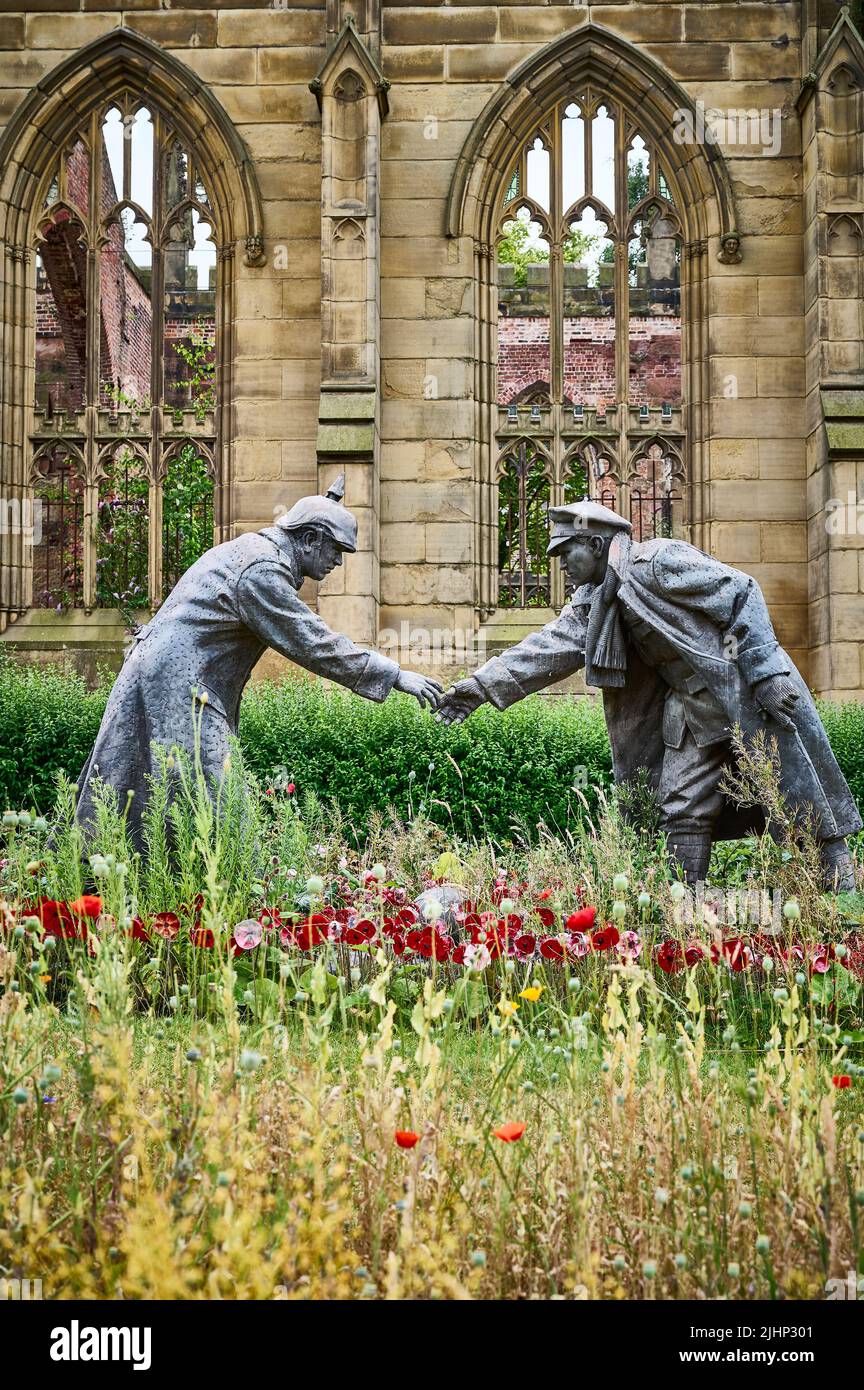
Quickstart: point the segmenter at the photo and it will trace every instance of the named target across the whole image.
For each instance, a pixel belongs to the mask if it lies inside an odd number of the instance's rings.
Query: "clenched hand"
[[[794,728],[791,716],[794,712],[799,697],[799,693],[792,681],[787,676],[777,675],[762,680],[754,688],[754,693],[763,710],[785,728]]]

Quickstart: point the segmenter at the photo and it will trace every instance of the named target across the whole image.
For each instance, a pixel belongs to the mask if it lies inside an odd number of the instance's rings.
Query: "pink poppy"
[[[237,924],[234,928],[233,939],[237,946],[244,951],[255,949],[261,942],[263,935],[263,927],[260,921],[249,919],[245,919]]]

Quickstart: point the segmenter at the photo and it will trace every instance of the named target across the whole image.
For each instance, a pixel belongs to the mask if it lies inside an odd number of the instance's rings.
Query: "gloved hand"
[[[446,724],[460,724],[484,702],[486,698],[480,684],[472,677],[455,684],[444,694],[435,719]]]
[[[791,718],[799,697],[799,693],[792,681],[785,675],[776,675],[763,679],[754,686],[754,694],[762,709],[784,727],[789,728],[795,727]]]
[[[402,670],[397,678],[394,688],[411,695],[417,700],[421,707],[437,708],[443,696],[443,687],[437,682],[427,677],[411,672]]]

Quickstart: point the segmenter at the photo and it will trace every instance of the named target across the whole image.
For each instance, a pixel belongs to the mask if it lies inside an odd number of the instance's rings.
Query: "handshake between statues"
[[[98,777],[118,792],[133,842],[143,844],[143,814],[161,763],[153,750],[178,746],[200,762],[215,794],[237,732],[240,696],[266,648],[368,699],[382,702],[393,688],[408,693],[446,725],[459,724],[485,702],[500,710],[583,669],[587,685],[602,690],[616,780],[623,783],[644,772],[657,793],[670,847],[692,882],[704,877],[713,838],[727,834],[729,805],[719,787],[737,725],[748,738],[767,727],[776,739],[785,799],[817,823],[827,880],[835,887],[854,887],[854,868],[844,839],[862,823],[805,683],[777,640],[757,581],[681,541],[664,538],[633,544],[630,524],[611,510],[589,501],[551,509],[552,532],[548,553],[560,559],[573,594],[557,618],[443,693],[441,685],[334,631],[298,595],[305,580],[322,581],[357,550],[358,522],[342,504],[342,477],[323,496],[303,497],[271,527],[239,536],[210,550],[188,569],[151,621],[137,633],[109,698],[93,750],[79,778],[78,820],[86,826],[95,823],[94,784]]]

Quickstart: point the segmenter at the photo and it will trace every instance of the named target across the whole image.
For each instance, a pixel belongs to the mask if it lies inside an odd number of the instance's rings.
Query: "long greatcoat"
[[[755,580],[679,540],[661,539],[635,545],[622,536],[612,543],[609,563],[618,584],[580,587],[555,621],[481,667],[474,675],[489,701],[500,709],[587,666],[586,679],[602,683],[603,671],[592,672],[592,656],[609,617],[609,605],[621,602],[670,642],[719,701],[731,726],[739,722],[746,739],[764,729],[777,740],[781,771],[780,782],[788,804],[803,814],[811,810],[818,816],[820,838],[843,837],[861,828],[861,817],[833,753],[812,698],[797,669],[777,641],[761,590]],[[667,686],[628,643],[621,684],[606,684],[603,695],[616,781],[627,781],[643,768],[653,788],[658,788],[665,747],[662,728]],[[791,730],[766,717],[752,690],[757,681],[772,675],[787,675],[799,692]],[[758,823],[758,817],[737,815],[731,806],[714,831],[717,838],[738,836]]]
[[[378,702],[385,699],[401,670],[389,657],[357,647],[346,637],[333,632],[297,595],[301,583],[289,534],[278,527],[247,534],[209,550],[183,576],[152,620],[137,635],[110,695],[93,750],[79,778],[78,820],[86,824],[94,813],[90,780],[94,773],[117,790],[122,809],[128,791],[134,791],[127,818],[134,843],[141,844],[141,817],[148,795],[148,775],[157,772],[151,743],[194,751],[193,707],[201,716],[201,755],[204,774],[218,783],[237,727],[241,694],[259,657],[269,646],[300,665]]]

